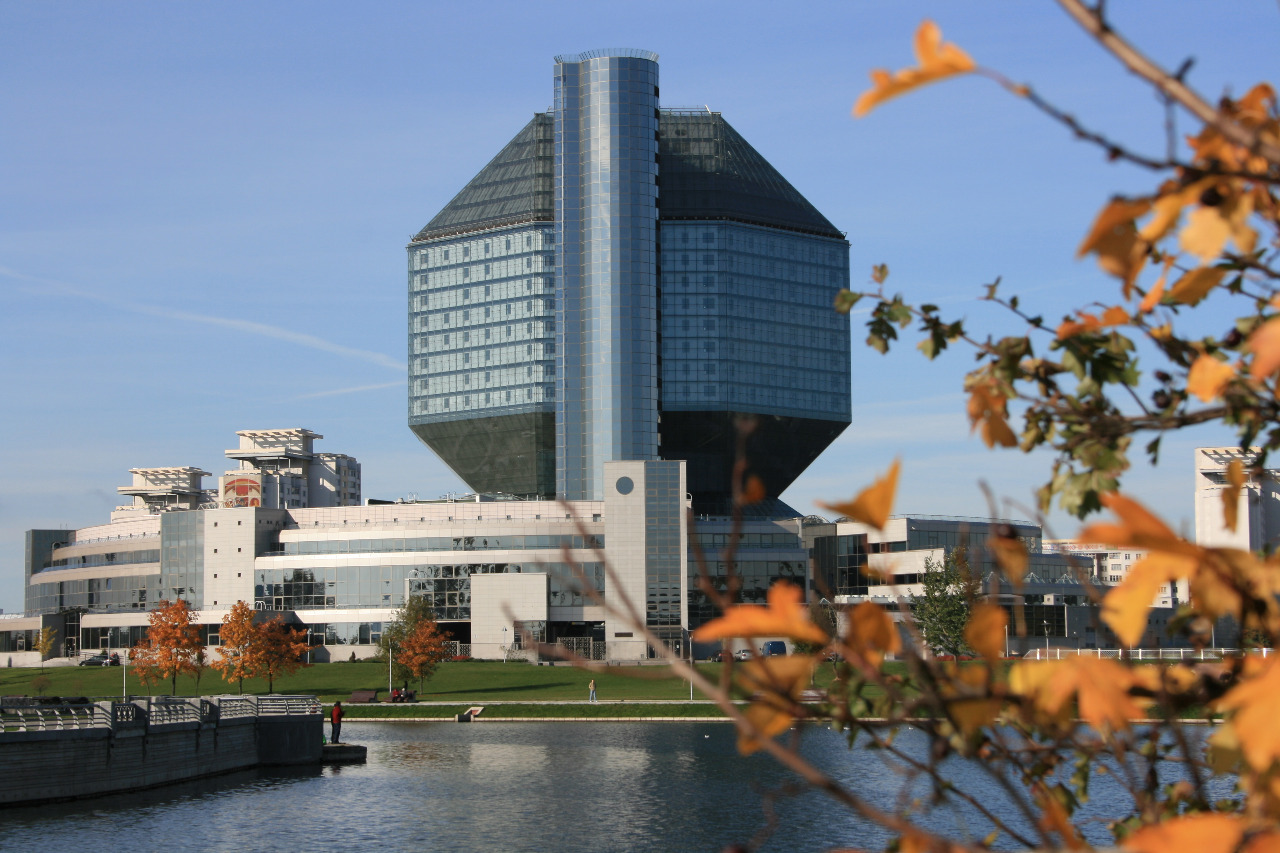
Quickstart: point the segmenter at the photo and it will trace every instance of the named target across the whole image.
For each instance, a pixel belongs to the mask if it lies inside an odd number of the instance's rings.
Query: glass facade
[[[161,517],[161,597],[170,601],[185,600],[189,608],[199,611],[203,606],[204,555],[204,512],[165,512]]]
[[[410,336],[410,423],[455,420],[551,410],[554,398],[556,306],[552,228],[513,228],[434,242],[411,251]]]
[[[550,588],[549,605],[580,605],[589,603],[571,566],[561,561],[337,566],[322,566],[303,568],[258,569],[255,573],[255,609],[279,611],[330,609],[402,608],[407,596],[427,597],[433,607],[435,618],[442,621],[458,621],[471,619],[471,576],[477,574],[510,573],[547,573]],[[578,565],[586,579],[600,594],[604,593],[605,577],[603,563],[587,561]]]
[[[160,563],[160,549],[156,548],[130,551],[108,552],[63,558],[54,557],[40,570],[52,568],[81,568]]]
[[[409,244],[409,421],[411,430],[476,491],[543,497],[554,496],[554,420],[556,303],[554,269],[552,119],[539,113]]]
[[[165,590],[157,565],[155,574],[123,575],[32,584],[28,587],[25,602],[25,610],[30,615],[56,613],[66,610],[81,610],[92,612],[144,611],[164,596]]]
[[[657,154],[659,129],[657,56],[646,51],[595,51],[557,58],[554,78],[554,127],[556,270],[561,321],[557,329],[556,426],[556,492],[565,499],[602,499],[604,461],[657,458],[658,364]]]
[[[664,221],[661,260],[663,275],[662,370],[662,411],[720,410],[848,421],[851,409],[849,320],[831,309],[835,295],[848,281],[848,246],[841,240],[730,222]]]
[[[684,510],[679,463],[662,462],[647,465],[645,471],[645,537],[646,623],[650,628],[684,625],[682,603],[684,562],[681,558],[687,545],[682,535],[681,516]]]

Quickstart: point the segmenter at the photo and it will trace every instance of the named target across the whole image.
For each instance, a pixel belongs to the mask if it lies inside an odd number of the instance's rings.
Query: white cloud
[[[114,299],[58,281],[30,275],[0,266],[0,275],[41,285],[40,293],[55,291],[65,295],[94,301],[120,309],[146,315],[233,329],[248,334],[271,338],[353,359],[369,362],[394,370],[403,371],[407,369],[405,364],[385,354],[341,345],[312,335],[254,321],[199,314],[181,310]]]

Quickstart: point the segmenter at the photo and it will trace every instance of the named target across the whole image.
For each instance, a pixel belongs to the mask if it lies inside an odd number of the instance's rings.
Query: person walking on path
[[[332,733],[331,742],[334,744],[339,744],[340,740],[341,722],[344,715],[344,711],[342,707],[341,701],[336,701],[331,711],[331,719]]]
[[[595,680],[591,679],[588,686],[589,692],[589,702],[593,703],[597,702]]]

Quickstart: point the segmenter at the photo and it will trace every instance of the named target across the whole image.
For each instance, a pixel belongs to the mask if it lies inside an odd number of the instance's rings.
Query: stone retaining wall
[[[319,764],[322,752],[323,719],[315,697],[263,697],[252,702],[240,697],[215,697],[211,699],[164,701],[141,699],[130,703],[108,702],[79,706],[0,708],[0,805],[30,804],[138,790],[261,766]]]

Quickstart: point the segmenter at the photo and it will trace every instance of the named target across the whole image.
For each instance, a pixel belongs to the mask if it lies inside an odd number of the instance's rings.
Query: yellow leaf
[[[1112,660],[1079,656],[1060,661],[1054,677],[1047,681],[1036,695],[1035,700],[1047,714],[1053,715],[1068,707],[1068,701],[1074,696],[1077,700],[1079,715],[1083,721],[1099,730],[1110,731],[1128,727],[1131,719],[1141,718],[1144,713],[1128,692],[1134,681],[1132,672],[1123,665]]]
[[[811,621],[808,608],[803,605],[803,592],[799,587],[784,581],[777,581],[768,591],[767,606],[748,604],[732,606],[720,617],[705,624],[693,632],[693,639],[702,642],[720,639],[779,636],[785,636],[799,641],[826,644],[829,638],[821,628]]]
[[[1219,725],[1209,738],[1206,755],[1210,768],[1217,774],[1237,773],[1242,769],[1244,762],[1240,741],[1229,719]]]
[[[1186,185],[1179,185],[1174,181],[1167,182],[1162,189],[1162,194],[1152,203],[1153,217],[1139,230],[1139,236],[1148,243],[1154,243],[1162,239],[1177,224],[1183,208],[1198,201],[1202,193],[1214,184],[1214,179],[1204,178]]]
[[[787,730],[794,722],[792,707],[801,692],[809,686],[818,658],[811,656],[793,655],[752,659],[739,669],[739,684],[754,697],[745,714],[753,732],[739,732],[738,749],[744,755],[758,751],[763,739],[771,738]]]
[[[1193,689],[1200,683],[1200,676],[1193,670],[1184,664],[1175,664],[1160,671],[1161,685],[1165,691],[1172,695],[1179,695],[1184,694]]]
[[[1238,459],[1233,459],[1228,465],[1226,473],[1227,487],[1222,490],[1221,497],[1223,503],[1224,523],[1228,530],[1235,532],[1237,528],[1239,499],[1240,491],[1246,483],[1246,478],[1243,463]]]
[[[1201,354],[1190,368],[1187,383],[1187,391],[1207,403],[1220,397],[1236,374],[1234,367],[1206,354]]]
[[[1005,630],[1008,624],[1007,614],[1003,607],[989,602],[980,602],[973,607],[964,634],[965,641],[983,657],[990,660],[999,659],[1004,654]]]
[[[1152,552],[1135,564],[1122,582],[1107,593],[1103,600],[1101,617],[1125,646],[1136,647],[1145,632],[1150,608],[1162,585],[1186,577],[1196,570],[1196,561],[1189,557],[1161,552]]]
[[[900,461],[895,459],[886,475],[861,492],[850,502],[839,504],[822,504],[827,508],[839,513],[853,520],[862,522],[878,529],[883,529],[889,518],[896,493],[896,488],[900,467]]]
[[[994,722],[1000,712],[1003,703],[998,698],[965,698],[947,700],[947,710],[952,720],[964,735],[969,735]]]
[[[901,639],[895,626],[888,614],[880,605],[864,601],[850,611],[846,640],[847,645],[856,653],[862,655],[874,666],[878,666],[887,652],[895,652],[900,649]]]
[[[1202,263],[1209,263],[1218,257],[1232,232],[1231,226],[1223,216],[1221,207],[1199,207],[1188,214],[1187,223],[1179,233],[1179,243],[1184,250],[1198,257]]]
[[[1225,274],[1227,270],[1205,267],[1200,267],[1183,276],[1172,288],[1169,292],[1168,297],[1172,302],[1186,304],[1194,306],[1202,300],[1218,285]]]
[[[971,57],[956,45],[942,42],[940,30],[933,21],[925,20],[915,32],[914,49],[919,68],[907,68],[892,74],[882,68],[871,71],[872,88],[859,97],[853,109],[854,117],[862,117],[879,104],[920,86],[973,70],[975,65]]]
[[[1280,317],[1274,317],[1250,334],[1247,347],[1254,355],[1250,368],[1250,375],[1256,379],[1266,379],[1280,369]]]
[[[1158,824],[1141,827],[1121,841],[1121,847],[1134,853],[1166,853],[1177,850],[1194,851],[1198,853],[1232,853],[1239,845],[1244,836],[1245,824],[1241,817],[1217,813],[1203,813],[1170,819]]]

